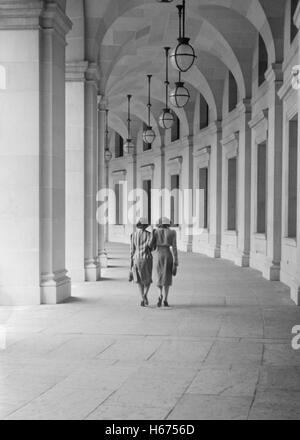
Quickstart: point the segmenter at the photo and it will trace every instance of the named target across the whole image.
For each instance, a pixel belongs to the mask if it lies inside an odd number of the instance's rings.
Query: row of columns
[[[106,186],[106,165],[104,156],[105,146],[106,113],[107,103],[104,97],[98,94],[98,83],[99,79],[97,66],[92,63],[81,62],[67,64],[67,117],[69,118],[67,126],[67,172],[66,177],[67,185],[67,217],[66,221],[67,237],[66,246],[68,251],[67,260],[67,266],[73,281],[77,282],[92,281],[99,281],[101,277],[101,268],[107,267],[107,252],[105,246],[105,227],[97,222],[97,191]]]
[[[282,248],[285,237],[282,231],[283,225],[283,200],[285,196],[282,191],[283,175],[283,143],[283,128],[285,121],[283,110],[283,103],[280,91],[283,86],[283,67],[281,63],[274,63],[268,69],[264,86],[264,93],[255,100],[246,99],[239,103],[236,110],[223,121],[215,121],[204,131],[188,140],[181,139],[179,150],[175,144],[161,149],[168,156],[166,161],[161,160],[161,172],[163,176],[171,162],[174,163],[180,157],[183,166],[176,168],[173,174],[180,174],[182,189],[198,187],[197,177],[199,164],[210,168],[209,186],[209,228],[199,237],[185,235],[179,230],[179,244],[183,250],[195,250],[217,258],[229,258],[242,267],[252,267],[261,271],[266,279],[273,281],[282,280]],[[266,168],[265,173],[267,193],[266,201],[266,230],[260,232],[257,222],[259,183],[257,178],[258,158],[258,147],[262,144],[266,144]],[[237,208],[236,227],[231,231],[227,224],[228,196],[228,162],[229,158],[236,158],[237,168]],[[112,176],[123,172],[121,177],[125,179],[131,189],[131,161],[125,158],[123,162],[113,161],[111,165]],[[298,274],[290,285],[292,299],[299,305],[300,277]],[[155,157],[155,150],[152,155],[145,158],[143,154],[138,158],[145,169]],[[299,235],[297,243],[298,254],[297,261],[300,268]],[[300,215],[298,214],[298,236],[300,232]],[[162,188],[167,186],[162,176],[161,182]],[[300,112],[298,96],[298,114]],[[298,180],[298,197],[300,193]],[[123,171],[127,168],[127,176]],[[155,167],[154,175],[158,175]],[[298,213],[300,205],[298,198]]]
[[[103,107],[98,96],[98,73],[96,64],[85,62],[65,63],[66,36],[72,25],[57,1],[46,2],[35,1],[25,4],[0,3],[0,54],[1,66],[5,73],[5,84],[0,91],[0,192],[1,196],[0,215],[0,305],[51,304],[63,301],[71,295],[71,281],[98,281],[101,276],[100,263],[106,266],[106,255],[103,228],[99,227],[96,218],[98,189],[104,185],[105,174],[104,151],[104,130]]]

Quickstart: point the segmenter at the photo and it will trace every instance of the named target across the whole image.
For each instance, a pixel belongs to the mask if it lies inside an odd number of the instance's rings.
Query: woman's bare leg
[[[170,286],[164,286],[164,297],[165,295],[164,299],[165,303],[169,304],[168,303],[168,298]]]
[[[147,306],[149,302],[148,301],[148,295],[151,285],[150,283],[149,285],[145,286],[145,290],[144,297],[146,304]]]
[[[162,302],[163,298],[163,288],[159,286],[158,289],[159,287],[159,294],[158,305],[157,303],[158,307],[161,307]]]
[[[144,300],[144,285],[143,285],[139,283],[138,284],[139,291],[142,299],[143,302]]]

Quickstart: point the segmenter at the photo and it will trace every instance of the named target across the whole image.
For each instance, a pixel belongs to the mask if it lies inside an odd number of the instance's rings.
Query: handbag
[[[172,274],[174,276],[178,275],[177,274],[177,266],[175,265],[173,265]]]

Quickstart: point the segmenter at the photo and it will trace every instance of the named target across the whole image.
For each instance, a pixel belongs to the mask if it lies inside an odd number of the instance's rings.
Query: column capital
[[[72,21],[68,17],[56,1],[50,1],[52,2],[47,2],[45,7],[42,11],[41,18],[41,22],[42,28],[46,30],[49,29],[54,29],[64,40],[67,33],[69,32],[73,25]]]
[[[283,74],[282,63],[272,63],[270,67],[268,69],[265,74],[265,77],[267,81],[269,84],[273,82],[281,85],[283,81]]]
[[[221,120],[217,120],[210,123],[206,130],[207,130],[207,134],[211,134],[222,133],[223,131],[222,122]]]
[[[251,99],[247,98],[245,99],[244,99],[239,102],[237,107],[240,113],[250,113],[252,112],[252,108]]]
[[[263,110],[252,116],[254,117],[249,122],[249,126],[251,129],[254,128],[263,121],[267,121],[268,119],[269,109],[263,109]]]
[[[300,29],[300,4],[299,2],[295,12],[293,19],[295,24],[298,29]]]
[[[70,62],[66,63],[66,81],[69,82],[82,82],[85,80],[85,76],[88,66],[88,62],[84,61],[79,61],[77,62]]]
[[[101,112],[105,112],[107,110],[108,106],[108,99],[104,96],[100,94],[97,95],[97,99],[98,111]]]
[[[97,64],[98,63],[90,62],[89,62],[86,70],[85,77],[87,82],[95,83],[96,86],[97,84],[100,79],[99,68]]]

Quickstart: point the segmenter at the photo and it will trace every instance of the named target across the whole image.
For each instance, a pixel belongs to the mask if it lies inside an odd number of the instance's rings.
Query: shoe
[[[167,300],[164,301],[164,306],[167,307],[169,307],[169,305]]]
[[[145,306],[148,306],[149,304],[148,298],[146,296],[144,299]]]
[[[162,302],[163,298],[161,297],[160,296],[158,300],[157,307],[161,308],[160,307],[162,306]]]
[[[145,300],[141,301],[141,307],[145,307],[145,301],[143,301]]]

